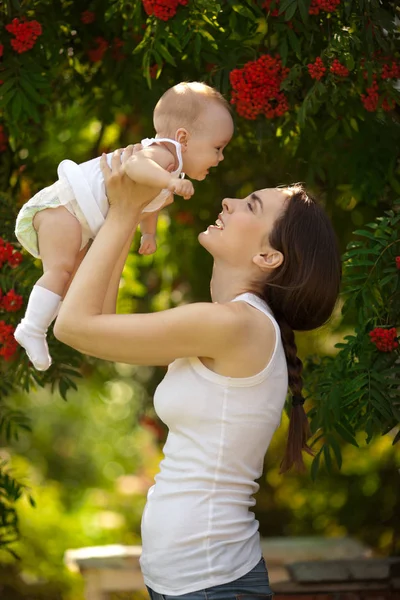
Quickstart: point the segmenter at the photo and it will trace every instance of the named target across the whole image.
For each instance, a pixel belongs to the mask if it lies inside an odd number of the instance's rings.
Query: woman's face
[[[254,266],[255,257],[262,257],[267,262],[274,252],[269,243],[269,236],[276,220],[283,212],[290,193],[287,189],[267,188],[255,192],[243,199],[225,198],[222,202],[222,210],[215,225],[210,225],[207,230],[199,234],[199,242],[211,253],[215,260],[221,259],[226,263],[235,267]]]

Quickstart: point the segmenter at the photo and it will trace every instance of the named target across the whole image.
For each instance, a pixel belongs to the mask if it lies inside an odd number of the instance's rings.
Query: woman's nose
[[[228,212],[232,212],[233,200],[232,198],[225,198],[222,202],[223,209],[227,211]]]

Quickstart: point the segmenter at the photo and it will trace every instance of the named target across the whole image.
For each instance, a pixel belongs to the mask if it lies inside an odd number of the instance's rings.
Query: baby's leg
[[[68,283],[64,290],[62,297],[62,299],[64,299],[66,295],[74,277],[88,250],[90,246],[89,242],[85,247],[80,250],[76,258],[75,264]]]
[[[62,297],[71,278],[80,248],[82,235],[80,225],[77,219],[63,207],[44,209],[35,215],[34,224],[38,237],[38,244],[44,270],[43,276],[38,280],[31,293],[25,315],[15,332],[15,337],[19,344],[24,347],[35,368],[39,370],[46,370],[51,364],[46,338],[47,329],[57,315]]]
[[[140,224],[140,229],[142,234],[140,247],[139,248],[139,253],[148,255],[153,253],[157,250],[156,239],[156,233],[158,217],[158,211],[148,213],[141,219]]]

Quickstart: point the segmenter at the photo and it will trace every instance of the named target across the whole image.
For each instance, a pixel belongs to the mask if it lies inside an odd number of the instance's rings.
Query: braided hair
[[[311,436],[308,419],[303,407],[304,401],[302,394],[303,382],[302,377],[303,363],[297,355],[294,330],[305,331],[320,327],[329,319],[334,308],[339,291],[341,276],[341,265],[340,254],[334,231],[329,218],[321,206],[308,196],[300,185],[288,187],[289,197],[285,211],[276,221],[269,237],[270,245],[284,255],[284,262],[272,272],[265,283],[260,295],[267,302],[279,325],[288,368],[289,388],[292,394],[292,403],[287,444],[285,454],[281,464],[281,473],[285,472],[295,465],[300,472],[305,469],[302,451],[314,455],[307,443],[307,439]]]

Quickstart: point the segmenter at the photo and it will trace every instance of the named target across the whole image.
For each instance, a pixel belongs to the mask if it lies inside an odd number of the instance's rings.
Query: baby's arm
[[[169,171],[173,169],[175,162],[174,155],[164,146],[155,145],[141,150],[132,155],[125,164],[125,171],[130,178],[139,184],[161,189],[167,189],[189,199],[195,193],[191,182],[187,180],[182,180],[177,177],[173,177]]]
[[[148,213],[141,219],[140,224],[140,229],[142,234],[140,247],[139,250],[139,254],[152,254],[156,251],[157,247],[156,242],[156,232],[159,210],[154,212]]]

